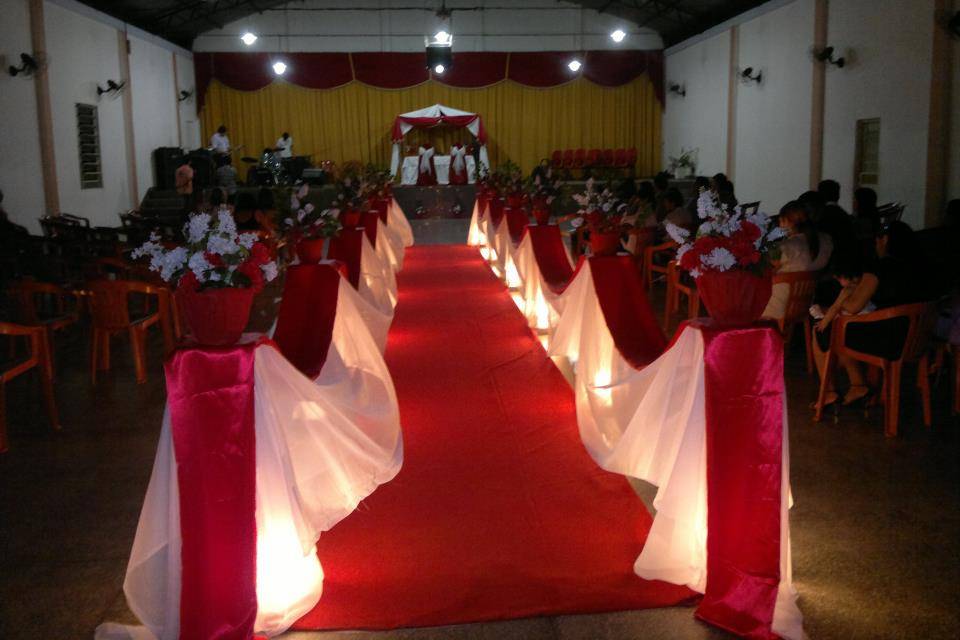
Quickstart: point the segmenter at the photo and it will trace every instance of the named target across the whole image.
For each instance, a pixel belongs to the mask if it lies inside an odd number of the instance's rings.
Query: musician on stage
[[[275,148],[280,158],[284,159],[293,157],[292,150],[293,142],[292,138],[288,132],[283,132],[282,136],[276,142]]]
[[[227,135],[227,127],[221,124],[211,138],[210,145],[214,154],[221,155],[229,155],[231,151],[230,141]]]

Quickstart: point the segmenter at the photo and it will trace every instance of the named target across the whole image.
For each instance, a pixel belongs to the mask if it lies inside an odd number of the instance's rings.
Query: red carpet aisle
[[[684,588],[641,580],[631,572],[652,520],[624,478],[599,470],[578,439],[572,390],[536,342],[506,291],[482,262],[476,249],[463,246],[424,246],[411,248],[400,279],[400,298],[386,354],[399,397],[405,444],[404,467],[395,479],[378,490],[334,530],[320,537],[319,554],[326,575],[321,603],[294,626],[301,629],[382,628],[437,625],[548,614],[634,609],[677,603],[692,594]]]

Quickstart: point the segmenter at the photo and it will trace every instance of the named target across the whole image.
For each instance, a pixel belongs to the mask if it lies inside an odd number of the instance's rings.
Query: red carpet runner
[[[571,388],[538,345],[506,291],[481,260],[476,249],[463,246],[411,247],[399,283],[400,299],[385,355],[399,396],[405,446],[404,467],[395,479],[377,490],[357,511],[321,538],[318,550],[325,574],[323,595],[317,607],[294,626],[300,629],[377,629],[448,624],[552,614],[622,610],[675,604],[692,595],[686,588],[641,580],[631,572],[652,520],[624,478],[599,470],[580,443]]]

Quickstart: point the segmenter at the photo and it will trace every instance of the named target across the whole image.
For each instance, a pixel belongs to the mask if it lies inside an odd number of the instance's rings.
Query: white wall
[[[763,69],[763,84],[738,84],[735,103],[734,178],[740,200],[762,200],[764,211],[772,212],[808,188],[812,95],[814,0],[774,0],[742,16],[665,51],[666,82],[686,83],[687,98],[668,95],[664,120],[664,162],[682,147],[700,147],[698,174],[709,174],[725,169],[729,68],[729,36],[732,25],[738,25],[738,66]],[[827,41],[849,60],[846,68],[826,67],[823,166],[823,178],[834,178],[842,184],[842,205],[850,208],[854,166],[856,120],[875,117],[881,118],[880,181],[877,190],[882,202],[899,200],[906,204],[905,221],[920,229],[924,221],[934,0],[829,0]],[[960,46],[953,41],[952,134],[948,197],[960,197]],[[951,0],[958,9],[960,0]]]
[[[119,224],[117,213],[131,208],[122,99],[116,94],[99,97],[96,92],[98,81],[103,87],[108,79],[121,80],[118,37],[116,29],[47,1],[45,9],[46,42],[54,141],[61,211],[89,218],[92,225],[114,226]],[[80,189],[79,156],[75,109],[76,102],[98,106],[103,183],[102,189]]]
[[[727,114],[729,83],[730,32],[726,30],[695,47],[689,47],[665,59],[665,79],[667,86],[674,83],[685,85],[686,96],[680,96],[667,92],[663,123],[663,166],[668,167],[670,157],[677,157],[683,149],[697,149],[697,173],[703,175],[712,175],[719,172],[726,172],[727,126]]]
[[[194,41],[194,51],[423,51],[423,37],[437,32],[435,14],[437,3],[400,0],[360,0],[350,3],[352,10],[343,10],[343,0],[307,0],[303,2],[291,2],[285,8],[265,11],[204,34]],[[659,35],[648,29],[642,29],[612,15],[553,0],[448,0],[445,5],[454,11],[450,30],[454,35],[454,49],[458,51],[536,51],[625,48],[630,49],[655,49],[663,47]],[[248,30],[261,37],[253,46],[248,48],[238,38]],[[619,46],[608,37],[618,27],[631,34]],[[419,4],[423,9],[410,9]],[[385,9],[376,11],[362,9]]]
[[[135,147],[137,167],[138,192],[141,199],[154,182],[154,172],[152,158],[152,151],[159,147],[179,146],[180,133],[177,128],[177,91],[173,75],[174,54],[163,48],[136,37],[130,37],[130,66]]]
[[[194,89],[193,54],[71,0],[45,0],[44,5],[44,24],[55,158],[61,211],[88,217],[94,225],[117,226],[117,214],[134,206],[131,197],[136,189],[141,197],[153,183],[151,152],[158,146],[200,145],[195,103],[192,99],[179,105],[182,132],[177,130],[177,106],[173,67],[176,56],[181,88]],[[4,207],[15,221],[39,233],[38,219],[44,212],[44,207],[37,109],[34,80],[23,77],[12,78],[5,73],[0,74],[0,187],[5,193]],[[75,108],[76,102],[98,106],[104,188],[81,190]],[[18,62],[20,52],[33,52],[27,0],[4,0],[0,31],[0,56],[5,57],[3,67]],[[130,42],[129,63],[135,149],[137,165],[137,189],[130,185],[128,147],[122,96],[96,94],[97,83],[104,86],[108,79],[121,80],[120,66],[124,50],[119,39],[126,30]]]
[[[813,63],[809,52],[814,36],[814,0],[797,0],[739,26],[738,69],[752,67],[763,74],[762,83],[739,84],[737,92],[736,114],[735,169],[732,173],[738,197],[743,202],[761,201],[762,210],[775,214],[783,204],[795,198],[809,187],[809,170]]]
[[[201,139],[199,119],[197,112],[195,93],[195,72],[192,57],[176,54],[177,76],[178,87],[176,93],[178,97],[181,90],[189,91],[192,95],[187,99],[178,103],[180,122],[180,134],[178,146],[188,149],[194,149],[201,146]]]
[[[835,0],[829,3],[828,41],[854,51],[851,64],[842,70],[831,69],[826,78],[825,106],[824,175],[838,180],[842,188],[842,204],[849,208],[853,182],[856,120],[880,117],[880,181],[876,189],[882,202],[899,201],[908,204],[903,219],[916,228],[923,227],[927,157],[927,129],[929,120],[933,17],[933,0]]]
[[[0,73],[0,188],[4,193],[3,207],[14,222],[26,226],[34,233],[39,233],[40,228],[37,220],[44,212],[45,205],[43,196],[35,87],[33,80],[22,75],[13,78],[5,72]],[[0,64],[4,70],[10,65],[20,66],[19,53],[32,51],[27,2],[4,3],[3,17],[0,21]]]

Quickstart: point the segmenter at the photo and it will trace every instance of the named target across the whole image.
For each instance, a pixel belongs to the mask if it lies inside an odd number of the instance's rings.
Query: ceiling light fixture
[[[569,69],[573,72],[577,72],[582,68],[582,63],[577,59],[573,59],[567,65]]]
[[[445,70],[445,68],[443,64],[437,64],[434,68],[434,72],[437,74],[443,74]]]
[[[610,37],[614,42],[619,43],[623,41],[627,34],[621,29],[617,29],[610,34]]]
[[[452,45],[452,38],[451,34],[444,30],[439,30],[434,36],[434,44],[443,45]]]
[[[272,66],[274,73],[279,76],[284,74],[287,69],[287,65],[281,61],[276,61]]]
[[[240,38],[243,43],[247,46],[251,46],[257,41],[258,37],[254,34],[250,32],[245,32]]]

